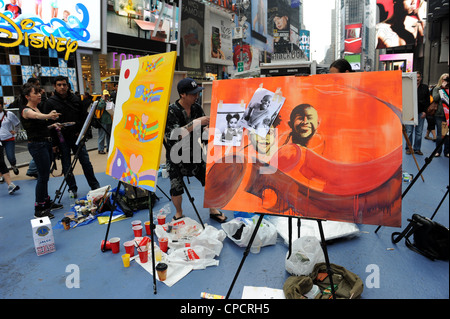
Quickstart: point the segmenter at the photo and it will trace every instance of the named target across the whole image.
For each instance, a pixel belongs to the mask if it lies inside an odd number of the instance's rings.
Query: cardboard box
[[[55,251],[55,244],[53,235],[52,226],[49,217],[44,217],[42,218],[36,218],[31,220],[31,223],[34,243],[37,255],[40,256],[45,254],[50,253]]]

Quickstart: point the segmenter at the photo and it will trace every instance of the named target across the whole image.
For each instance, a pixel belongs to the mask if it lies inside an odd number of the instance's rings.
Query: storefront
[[[68,77],[71,88],[74,92],[81,90],[78,78],[77,50],[81,48],[85,50],[99,50],[101,46],[102,34],[101,19],[93,18],[101,16],[102,1],[70,0],[52,5],[48,2],[43,2],[38,6],[24,2],[2,0],[0,5],[0,96],[6,105],[12,102],[20,93],[21,87],[30,77],[39,78],[42,87],[49,93],[53,90],[53,79],[60,75]]]

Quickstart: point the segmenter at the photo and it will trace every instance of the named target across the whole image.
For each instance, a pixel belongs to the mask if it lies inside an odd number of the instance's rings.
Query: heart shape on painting
[[[149,118],[146,114],[142,114],[141,119],[143,124],[147,124],[147,123],[149,119]]]
[[[143,159],[142,155],[135,156],[137,155],[133,154],[130,157],[130,166],[131,170],[135,173],[139,172],[140,169],[143,163]]]

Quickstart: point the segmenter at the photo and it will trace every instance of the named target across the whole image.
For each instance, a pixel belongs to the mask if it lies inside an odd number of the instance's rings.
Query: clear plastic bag
[[[289,251],[286,255],[285,267],[288,273],[299,276],[302,275],[309,275],[312,271],[316,263],[325,262],[325,258],[320,242],[316,237],[312,236],[305,236],[297,239],[292,243],[292,247],[291,254],[288,259]]]

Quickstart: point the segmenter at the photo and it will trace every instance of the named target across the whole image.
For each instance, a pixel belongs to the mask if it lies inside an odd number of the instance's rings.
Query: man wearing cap
[[[51,110],[56,110],[61,114],[58,120],[60,123],[71,122],[75,122],[75,125],[65,127],[61,129],[63,139],[58,145],[61,155],[62,170],[66,176],[71,167],[71,153],[76,154],[78,146],[75,144],[82,128],[85,120],[87,116],[87,112],[83,108],[81,100],[69,90],[69,83],[67,78],[63,76],[57,76],[53,82],[55,91],[53,96],[48,99],[45,108],[47,114]],[[87,151],[84,144],[78,154],[78,159],[82,167],[84,175],[91,189],[98,189],[100,185],[95,176],[93,168]],[[69,190],[69,196],[77,197],[77,187],[75,177],[72,173],[65,177]]]
[[[177,90],[181,98],[169,106],[165,133],[166,147],[166,164],[169,175],[171,187],[170,192],[176,211],[175,220],[183,217],[182,204],[182,194],[184,193],[182,180],[184,176],[195,176],[204,187],[205,179],[206,165],[201,154],[201,148],[198,144],[198,138],[201,138],[201,133],[209,124],[209,116],[206,116],[201,106],[196,102],[199,96],[199,92],[203,90],[192,78],[185,78],[178,83]],[[210,217],[219,222],[224,222],[227,218],[219,210],[210,208]]]
[[[110,95],[108,91],[104,90],[102,95],[97,105],[97,109],[101,114],[100,118],[100,122],[102,126],[98,130],[98,154],[106,154],[105,150],[105,140],[106,142],[106,149],[108,149],[109,145],[111,132],[112,128],[112,119],[110,115],[106,110],[106,106],[110,99]]]

